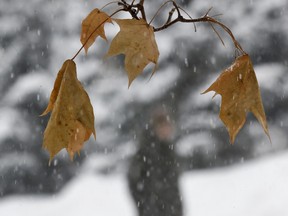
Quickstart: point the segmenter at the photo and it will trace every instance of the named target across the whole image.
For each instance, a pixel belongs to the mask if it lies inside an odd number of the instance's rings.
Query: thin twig
[[[193,19],[192,16],[189,16],[191,15],[184,10],[184,9],[179,6],[178,6],[180,10],[184,12],[190,19]],[[195,32],[197,32],[196,24],[194,23],[193,22]]]
[[[229,28],[225,25],[212,17],[208,16],[208,14],[211,10],[211,8],[210,8],[207,13],[203,16],[199,18],[193,19],[187,19],[181,16],[181,15],[172,21],[158,28],[154,28],[154,32],[160,31],[165,29],[178,22],[189,23],[194,23],[203,22],[214,23],[220,26],[223,30],[227,32],[231,38],[234,44],[235,48],[239,50],[242,54],[246,54],[246,53],[238,42],[235,38],[233,34]],[[175,2],[176,7],[178,7],[176,3]]]
[[[223,16],[223,14],[219,13],[220,14],[216,14],[211,16],[210,17],[214,18],[219,16]]]
[[[100,10],[101,11],[106,7],[112,4],[113,4],[117,3],[118,5],[119,1],[113,1],[111,2],[110,2],[103,6]]]
[[[140,18],[137,17],[138,11],[137,11],[132,7],[136,7],[135,6],[127,4],[125,0],[121,0],[121,2],[118,2],[118,5],[123,7],[123,9],[122,7],[123,11],[128,11],[133,18],[138,19]]]
[[[205,17],[207,17],[209,13],[213,8],[214,7],[210,7],[204,16]]]
[[[144,5],[144,0],[140,1],[138,4],[134,4],[135,0],[134,2],[133,0],[131,4],[128,4],[125,0],[121,0],[121,2],[118,2],[118,5],[123,7],[123,10],[129,12],[131,16],[135,19],[139,20],[140,19],[137,15],[139,12],[140,10],[141,15],[144,20],[146,20],[146,17],[144,8],[143,3]]]
[[[174,2],[171,0],[169,0],[165,2],[161,5],[153,16],[149,23],[148,24],[150,25],[159,13],[161,10],[166,4]],[[173,14],[171,15],[170,16],[171,10],[169,13],[168,21],[170,17],[170,21],[171,19]],[[167,20],[166,24],[168,22]]]
[[[177,11],[178,15],[178,17],[181,17],[182,16],[180,10],[179,11],[179,6],[177,4],[174,0],[172,0],[173,4]]]
[[[141,13],[143,19],[146,21],[146,16],[144,6],[144,0],[140,0],[139,4],[137,6]]]
[[[174,8],[173,7],[169,13],[166,23],[166,24],[170,22],[171,22],[172,18],[173,15],[176,9]]]
[[[224,47],[225,45],[225,44],[223,40],[220,35],[211,23],[209,21],[209,23],[211,27],[218,37],[223,45]]]
[[[211,22],[219,25],[220,26],[228,33],[232,40],[234,44],[235,48],[236,48],[240,51],[241,51],[242,54],[246,54],[246,53],[241,46],[234,36],[232,32],[227,26],[215,19],[210,17],[206,17],[208,18],[207,22]]]

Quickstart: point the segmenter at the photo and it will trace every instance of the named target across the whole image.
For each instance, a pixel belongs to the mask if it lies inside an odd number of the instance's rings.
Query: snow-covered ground
[[[288,215],[288,209],[287,205],[288,195],[288,152],[276,154],[239,165],[226,168],[190,172],[182,175],[180,183],[185,211],[185,216],[241,216],[245,215],[252,216],[283,216]],[[124,174],[117,174],[105,175],[92,173],[86,167],[85,171],[71,182],[58,194],[51,196],[10,196],[0,201],[0,210],[1,216],[35,216],[67,215],[71,216],[88,215],[109,216],[136,216],[136,210],[130,197]]]

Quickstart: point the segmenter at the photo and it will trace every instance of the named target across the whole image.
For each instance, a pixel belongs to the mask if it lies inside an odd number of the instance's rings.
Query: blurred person
[[[139,216],[182,216],[182,205],[181,198],[178,186],[179,170],[179,165],[177,161],[177,156],[174,150],[174,127],[171,121],[170,117],[166,111],[162,109],[153,112],[152,119],[151,128],[145,129],[139,142],[139,148],[131,161],[128,173],[128,180],[131,193],[137,207],[138,213]]]

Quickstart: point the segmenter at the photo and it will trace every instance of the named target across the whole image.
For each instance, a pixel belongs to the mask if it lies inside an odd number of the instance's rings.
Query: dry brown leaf
[[[73,159],[74,153],[79,151],[83,145],[84,141],[88,140],[91,134],[93,133],[95,138],[94,118],[93,109],[89,97],[79,81],[78,81],[76,73],[76,64],[71,60],[66,60],[59,72],[52,91],[49,104],[44,114],[45,114],[52,110],[50,118],[44,133],[43,147],[49,151],[50,155],[50,161],[58,152],[64,148],[66,148],[72,160]]]
[[[79,153],[83,146],[85,141],[88,140],[91,134],[92,133],[88,131],[90,130],[86,130],[82,123],[80,121],[76,120],[75,124],[76,130],[73,137],[72,135],[70,138],[70,141],[67,148],[66,148],[70,156],[71,160],[73,160],[74,155],[77,151]]]
[[[257,80],[250,57],[246,54],[237,58],[231,67],[223,71],[216,81],[207,89],[204,93],[211,91],[216,91],[215,95],[220,94],[222,98],[220,113],[219,117],[223,122],[228,130],[230,137],[230,142],[233,144],[236,136],[240,130],[243,126],[246,120],[246,114],[249,110],[253,113],[261,124],[265,132],[270,139],[268,127],[264,110],[262,103],[260,92]]]
[[[104,29],[104,24],[107,22],[112,23],[112,19],[104,12],[103,12],[96,8],[88,14],[88,15],[82,22],[81,38],[80,40],[83,46],[85,44],[84,48],[85,48],[86,55],[87,53],[89,48],[95,41],[98,36],[102,37],[105,40],[107,40]],[[89,38],[90,34],[92,36]]]
[[[152,75],[156,69],[159,53],[155,38],[153,27],[148,25],[146,21],[143,19],[138,20],[134,19],[114,19],[120,27],[120,31],[119,32],[112,41],[107,56],[112,56],[120,54],[125,54],[125,68],[128,74],[129,83],[128,86],[130,86],[132,82],[144,69],[150,62],[154,63],[155,65]]]
[[[43,116],[49,113],[53,108],[57,97],[59,92],[60,87],[63,77],[64,71],[65,73],[66,67],[68,62],[66,61],[63,65],[59,72],[58,71],[57,77],[55,81],[53,89],[51,94],[50,97],[48,105],[46,109],[46,110],[40,115]]]

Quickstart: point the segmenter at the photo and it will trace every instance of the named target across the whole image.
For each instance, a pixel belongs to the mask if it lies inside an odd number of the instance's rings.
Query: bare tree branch
[[[212,8],[211,8],[207,11],[205,15],[199,18],[194,19],[190,18],[188,19],[183,17],[181,14],[179,7],[176,3],[177,2],[173,1],[173,4],[177,11],[178,15],[178,17],[171,21],[172,20],[167,20],[171,22],[166,22],[163,26],[156,28],[154,26],[154,32],[161,31],[173,25],[178,22],[187,23],[192,23],[207,22],[211,24],[213,23],[219,25],[222,29],[228,33],[232,40],[236,49],[238,49],[242,54],[246,54],[246,53],[241,46],[234,36],[231,30],[225,25],[219,21],[212,17],[211,17],[208,15]],[[223,44],[224,44],[223,40],[222,39],[214,27],[212,26],[213,29],[220,39]]]

